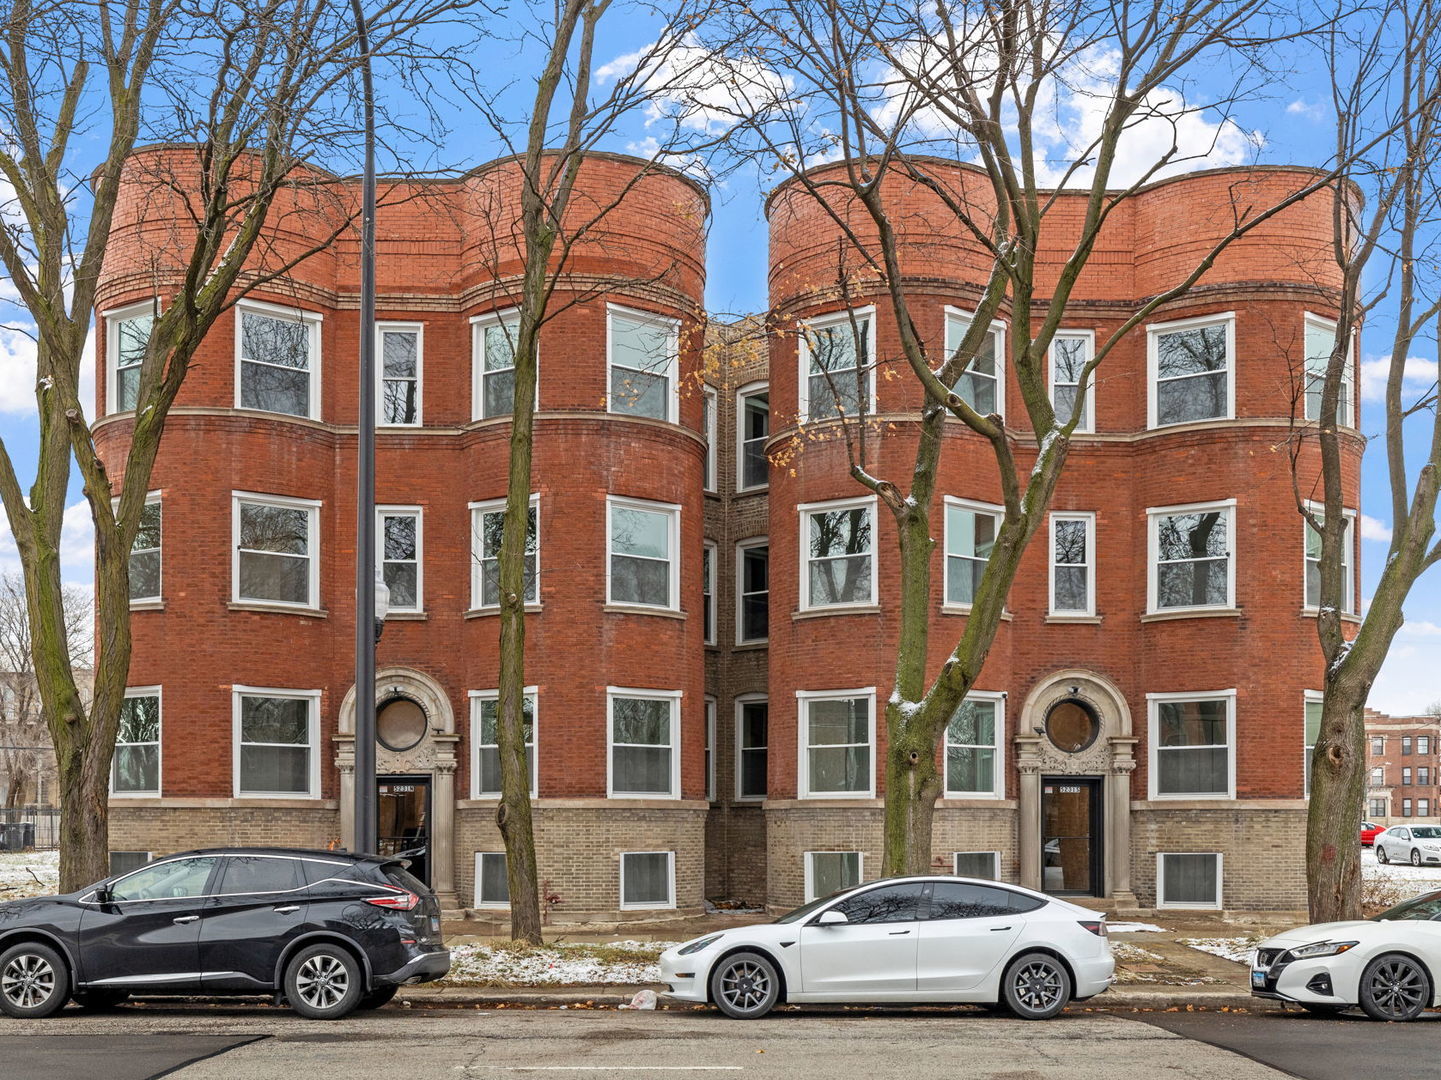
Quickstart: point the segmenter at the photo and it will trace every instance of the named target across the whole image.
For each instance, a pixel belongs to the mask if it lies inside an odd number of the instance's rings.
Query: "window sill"
[[[797,801],[803,804],[820,801],[846,803],[857,801],[874,801],[878,798],[872,790],[862,792],[819,792],[815,793],[803,792],[798,795]]]
[[[681,620],[685,620],[688,616],[685,612],[676,610],[638,605],[616,604],[605,604],[602,608],[603,612],[610,613],[640,615],[648,615]]]
[[[949,604],[943,603],[939,609],[941,614],[956,616],[969,616],[973,609],[973,605],[965,604]],[[1010,610],[1003,610],[1000,618],[1004,621],[1013,621],[1014,615]]]
[[[1340,621],[1356,624],[1360,624],[1361,618],[1358,613],[1350,612],[1339,612]],[[1314,619],[1319,617],[1319,610],[1315,608],[1303,608],[1300,612],[1300,617]]]
[[[264,613],[296,615],[311,618],[328,618],[328,610],[310,607],[247,601],[232,601],[227,604],[228,610]]]
[[[159,597],[152,599],[148,599],[132,600],[129,605],[129,610],[133,612],[146,611],[163,611],[165,608],[165,601]]]
[[[467,610],[464,614],[464,618],[469,619],[498,616],[501,610],[497,605],[492,607],[474,608]],[[536,613],[543,610],[541,603],[534,604],[524,604],[524,613]]]
[[[417,611],[391,611],[387,613],[385,621],[427,621],[429,617],[429,613],[423,610]]]
[[[840,615],[879,614],[882,610],[879,605],[834,605],[825,607],[793,611],[791,616],[794,621]]]
[[[763,650],[768,649],[769,643],[768,638],[751,641],[738,642],[732,647],[732,651],[742,651]]]
[[[1209,618],[1240,618],[1244,613],[1241,609],[1231,608],[1197,608],[1195,609],[1181,609],[1147,613],[1140,616],[1140,621],[1144,623],[1159,622],[1186,619]]]
[[[1094,615],[1083,615],[1053,614],[1045,617],[1044,624],[1065,624],[1100,625],[1103,617]]]
[[[733,496],[737,498],[747,496],[768,494],[769,488],[769,484],[764,484],[750,487],[738,488],[734,491]]]

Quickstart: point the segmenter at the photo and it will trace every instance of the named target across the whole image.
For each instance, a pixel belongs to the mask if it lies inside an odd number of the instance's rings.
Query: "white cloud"
[[[1312,120],[1320,120],[1325,114],[1325,109],[1319,104],[1309,103],[1301,99],[1297,99],[1288,104],[1285,111],[1288,115],[1303,116]]]
[[[1411,405],[1417,398],[1434,391],[1437,380],[1438,367],[1436,361],[1419,356],[1407,356],[1403,370],[1402,391],[1403,405]],[[1384,401],[1391,361],[1389,356],[1366,356],[1361,362],[1361,396],[1364,401]]]
[[[1392,538],[1392,531],[1391,527],[1378,519],[1363,513],[1360,517],[1360,533],[1363,540],[1375,541],[1389,543]]]
[[[93,588],[94,530],[88,504],[82,499],[66,508],[63,519],[60,546],[62,578],[64,583]],[[21,568],[20,557],[4,513],[0,511],[0,573],[18,573]]]
[[[16,323],[0,326],[0,413],[35,413],[36,345],[31,325]]]
[[[1441,685],[1436,678],[1436,672],[1441,669],[1441,627],[1433,623],[1422,624],[1426,630],[1407,634],[1417,624],[1407,623],[1398,636],[1372,688],[1368,702],[1371,707],[1394,716],[1418,715],[1441,698]]]

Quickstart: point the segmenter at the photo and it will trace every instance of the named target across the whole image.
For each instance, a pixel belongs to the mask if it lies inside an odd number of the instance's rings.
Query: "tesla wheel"
[[[0,1010],[11,1017],[33,1019],[51,1016],[63,1007],[69,996],[69,973],[64,961],[54,949],[39,943],[27,942],[15,946],[0,954]]]
[[[1420,852],[1416,849],[1412,849],[1410,856],[1411,865],[1419,867],[1422,862]]]
[[[1431,981],[1423,967],[1410,957],[1398,954],[1384,954],[1367,965],[1360,979],[1360,1005],[1370,1018],[1383,1021],[1411,1021],[1431,1004]]]
[[[1384,864],[1388,863],[1388,859],[1383,845],[1375,843],[1374,848],[1375,855],[1379,863]]]
[[[1072,989],[1070,976],[1059,960],[1049,954],[1034,952],[1021,955],[1010,964],[1002,978],[1002,992],[1005,1005],[1018,1018],[1036,1020],[1048,1019],[1059,1013],[1069,1001]]]
[[[392,985],[377,988],[363,995],[356,1008],[363,1010],[379,1009],[389,1003],[397,994],[399,987]]]
[[[73,996],[74,1003],[82,1009],[89,1011],[108,1011],[128,1000],[131,995],[126,991],[91,991],[77,991]]]
[[[343,1017],[358,1008],[364,992],[359,964],[349,952],[340,946],[326,943],[305,948],[296,954],[287,967],[285,978],[285,994],[291,1008],[301,1015],[312,1019],[331,1020]]]
[[[780,995],[780,979],[775,967],[767,957],[755,952],[742,952],[725,957],[714,969],[710,978],[711,996],[718,1008],[727,1016],[738,1019],[757,1019],[767,1014],[778,1003]]]

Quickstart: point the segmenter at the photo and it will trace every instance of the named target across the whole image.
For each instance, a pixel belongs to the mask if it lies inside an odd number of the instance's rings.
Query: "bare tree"
[[[8,194],[0,228],[0,262],[34,331],[37,359],[38,469],[27,496],[6,444],[0,440],[0,496],[21,558],[36,680],[57,757],[62,797],[60,885],[73,889],[107,873],[108,779],[130,658],[128,560],[168,414],[201,340],[237,297],[258,286],[282,287],[287,270],[348,227],[352,216],[336,177],[310,162],[341,166],[355,157],[360,134],[350,83],[361,61],[349,10],[326,0],[8,0],[0,9],[0,175]],[[150,278],[156,304],[137,375],[121,404],[135,411],[125,461],[102,463],[80,389],[82,356],[121,189],[133,179],[155,199],[154,216],[174,225],[169,234],[147,237],[153,259],[136,277]],[[97,640],[92,703],[78,689],[60,573],[60,536],[72,462],[78,467],[96,533]],[[373,60],[401,83],[467,49],[458,33],[443,49],[420,31],[468,10],[468,0],[379,0],[368,17]],[[328,234],[301,251],[274,242],[275,212],[310,218],[305,235]],[[142,139],[166,144],[161,150],[135,155]]]

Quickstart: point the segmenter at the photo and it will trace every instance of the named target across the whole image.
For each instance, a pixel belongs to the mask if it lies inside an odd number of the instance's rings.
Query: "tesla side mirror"
[[[847,916],[842,912],[833,908],[822,912],[816,920],[816,924],[820,926],[831,926],[844,924],[848,922]]]

